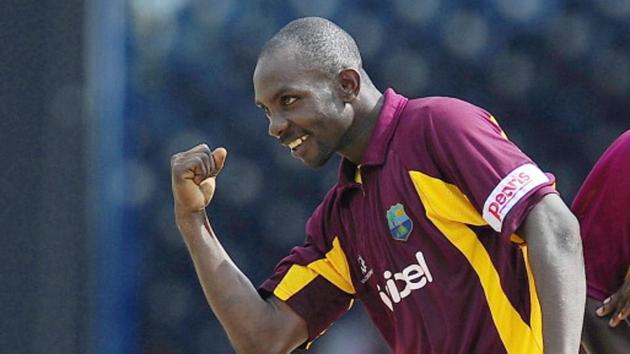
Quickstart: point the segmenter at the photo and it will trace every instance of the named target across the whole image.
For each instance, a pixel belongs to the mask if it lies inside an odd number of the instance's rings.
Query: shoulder
[[[458,117],[462,115],[467,115],[472,113],[477,114],[488,114],[485,110],[471,103],[454,97],[433,96],[431,97],[426,97],[409,100],[406,106],[403,115],[414,115],[429,116],[435,118],[447,118]]]
[[[630,161],[630,130],[627,130],[612,143],[610,147],[605,153],[604,155],[612,155],[617,156],[627,161]]]
[[[396,133],[397,139],[405,143],[412,141],[417,142],[421,139],[427,142],[437,142],[459,136],[488,135],[482,131],[503,135],[503,131],[489,112],[473,104],[457,98],[436,96],[409,100],[400,115],[397,132]]]
[[[630,171],[630,129],[620,136],[609,146],[596,163],[590,175],[609,175],[610,178],[617,178],[621,175],[624,175]]]
[[[457,98],[449,97],[434,96],[409,100],[401,114],[400,121],[401,127],[414,130],[421,129],[429,129],[435,131],[459,131],[466,128],[471,125],[480,124],[486,124],[493,121],[491,114],[484,109],[466,101]]]

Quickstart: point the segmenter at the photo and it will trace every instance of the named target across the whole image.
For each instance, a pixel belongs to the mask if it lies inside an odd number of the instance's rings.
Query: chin
[[[302,160],[302,162],[309,167],[314,168],[318,168],[324,165],[328,160],[329,159],[319,159],[315,160],[309,159],[306,159]]]
[[[326,152],[320,151],[314,158],[302,159],[302,162],[306,165],[312,168],[318,168],[326,164],[333,154],[333,152]]]

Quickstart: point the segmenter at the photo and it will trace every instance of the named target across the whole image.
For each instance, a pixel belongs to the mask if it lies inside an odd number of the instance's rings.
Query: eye
[[[288,106],[294,103],[298,98],[294,96],[282,96],[280,100],[281,100],[281,104],[284,106]]]

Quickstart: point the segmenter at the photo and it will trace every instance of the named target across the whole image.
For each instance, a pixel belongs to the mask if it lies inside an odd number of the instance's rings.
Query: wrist
[[[205,210],[195,211],[189,211],[175,205],[174,209],[175,217],[176,224],[178,228],[182,233],[187,230],[193,229],[197,229],[206,223],[207,218]]]

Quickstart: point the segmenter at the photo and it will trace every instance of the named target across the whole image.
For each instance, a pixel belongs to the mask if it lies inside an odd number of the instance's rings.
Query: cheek
[[[342,107],[334,113],[336,114],[335,121],[339,130],[341,131],[341,134],[343,134],[349,129],[353,122],[353,110],[351,105],[347,105],[342,103]]]
[[[336,140],[343,136],[350,126],[351,124],[351,119],[347,115],[341,114],[337,110],[327,112],[323,121],[322,128],[326,131],[326,135],[332,139],[332,140]]]
[[[349,128],[353,121],[352,106],[340,100],[333,97],[327,107],[327,112],[330,119],[336,127],[338,129],[345,130]]]

